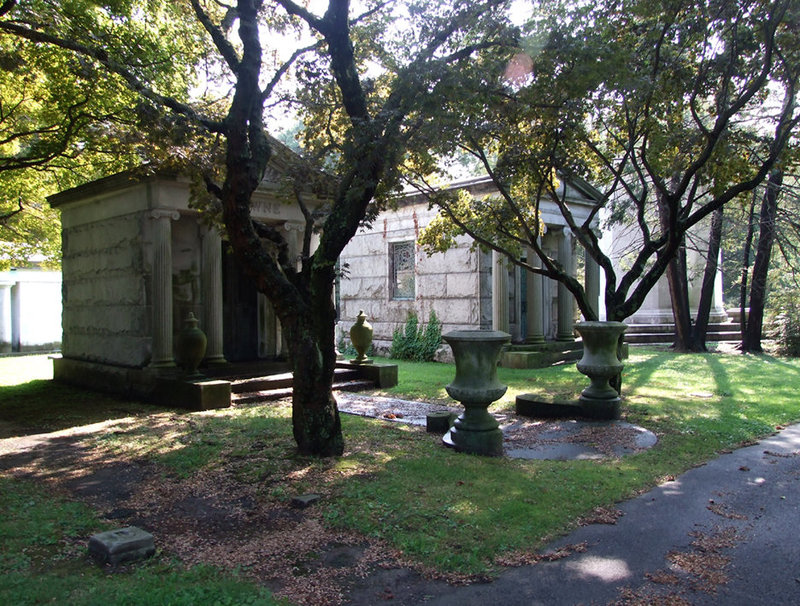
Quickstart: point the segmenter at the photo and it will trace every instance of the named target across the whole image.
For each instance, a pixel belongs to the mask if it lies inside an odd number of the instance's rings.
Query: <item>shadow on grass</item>
[[[727,397],[732,395],[733,391],[730,374],[725,366],[712,354],[705,354],[703,355],[710,370],[716,389],[716,395],[723,397]]]
[[[655,373],[661,368],[663,364],[674,359],[675,354],[671,352],[660,352],[652,355],[647,359],[641,362],[632,363],[628,360],[622,361],[625,365],[623,372],[623,390],[627,389],[634,390],[647,384],[652,378]]]
[[[0,387],[0,438],[16,437],[56,431],[128,416],[135,416],[165,411],[167,409],[133,400],[125,400],[106,394],[88,391],[50,380],[36,380],[16,385]]]
[[[754,355],[768,363],[774,364],[792,372],[800,379],[800,368],[795,364],[789,363],[786,358],[781,358],[768,354],[749,354]]]

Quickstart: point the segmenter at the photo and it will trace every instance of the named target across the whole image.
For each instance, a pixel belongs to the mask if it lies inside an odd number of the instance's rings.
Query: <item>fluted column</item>
[[[542,343],[545,341],[543,325],[543,306],[542,275],[528,271],[527,277],[527,286],[526,290],[527,306],[526,342],[533,344]],[[529,265],[540,268],[542,263],[533,249],[528,249],[527,256]]]
[[[599,317],[600,277],[599,266],[587,251],[585,254],[584,279],[585,289],[587,299],[594,312],[596,317]]]
[[[172,260],[171,221],[179,219],[178,211],[164,210],[153,210],[149,217],[154,221],[153,238],[152,306],[153,310],[152,345],[151,367],[175,367],[173,354],[172,281]]]
[[[219,230],[211,225],[204,233],[202,239],[202,285],[204,310],[202,327],[207,337],[207,344],[205,361],[210,364],[222,364],[226,363],[223,352],[223,304],[222,281],[222,246]]]
[[[574,336],[573,332],[574,324],[574,300],[573,296],[564,283],[558,282],[558,311],[556,340],[561,341],[574,341]],[[558,241],[558,261],[566,272],[572,276],[575,272],[571,233],[565,227]]]
[[[496,251],[492,251],[492,324],[493,330],[509,332],[509,316],[508,301],[509,297],[508,288],[508,272],[505,261],[504,256]]]
[[[6,353],[11,352],[12,348],[13,335],[12,326],[12,307],[11,290],[14,282],[0,282],[0,353]]]

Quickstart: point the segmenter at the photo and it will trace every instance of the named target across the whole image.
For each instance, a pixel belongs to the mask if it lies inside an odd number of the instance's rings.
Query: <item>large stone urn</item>
[[[601,419],[618,419],[620,415],[620,398],[618,393],[609,383],[610,379],[616,376],[622,371],[623,365],[617,357],[618,340],[628,326],[624,323],[611,321],[590,321],[575,324],[575,328],[583,339],[583,358],[576,364],[578,371],[590,378],[591,384],[582,391],[579,400],[582,414],[587,417]]]
[[[176,352],[179,363],[185,373],[186,379],[196,379],[204,376],[197,369],[205,354],[207,345],[207,338],[205,334],[198,326],[199,322],[192,312],[189,312],[182,329],[178,335],[176,345]]]
[[[367,317],[362,309],[360,310],[355,322],[349,331],[351,342],[357,353],[357,357],[351,361],[356,364],[366,364],[372,361],[366,356],[366,352],[368,351],[373,339],[373,328],[370,323],[366,321]]]
[[[510,334],[497,331],[466,330],[450,332],[442,337],[451,348],[455,357],[456,375],[452,383],[446,386],[447,393],[466,408],[443,438],[444,444],[461,452],[500,457],[503,453],[503,435],[498,422],[487,410],[489,405],[506,394],[507,386],[500,383],[497,378],[497,362],[503,347],[510,342]]]

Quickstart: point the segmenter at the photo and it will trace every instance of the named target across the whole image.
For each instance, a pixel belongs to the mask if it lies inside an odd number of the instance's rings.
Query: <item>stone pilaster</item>
[[[150,218],[154,221],[153,238],[152,306],[153,312],[151,368],[175,367],[173,352],[172,282],[172,252],[171,221],[179,219],[180,214],[175,210],[155,210],[150,213]]]
[[[574,336],[573,330],[574,326],[574,298],[572,294],[562,282],[558,282],[558,311],[556,340],[561,341],[574,341]],[[571,234],[567,228],[564,228],[561,235],[558,240],[558,260],[565,271],[574,276],[574,259]]]
[[[496,251],[492,251],[492,324],[493,330],[509,332],[509,316],[508,301],[509,297],[508,286],[508,271],[504,256]]]
[[[207,345],[205,361],[210,364],[222,364],[226,363],[223,352],[223,309],[222,276],[222,247],[220,234],[217,228],[212,226],[207,229],[202,237],[202,280],[203,302],[203,322],[201,327],[207,336]]]
[[[526,277],[527,281],[526,295],[527,299],[527,311],[526,342],[532,344],[542,343],[545,341],[543,325],[543,301],[542,278],[541,274],[529,272]],[[528,249],[527,256],[529,265],[537,268],[541,267],[541,261],[532,249]]]

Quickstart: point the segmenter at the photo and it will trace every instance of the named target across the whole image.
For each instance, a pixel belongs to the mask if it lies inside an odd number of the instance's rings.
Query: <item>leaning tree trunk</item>
[[[759,225],[759,236],[753,268],[750,297],[750,309],[742,344],[742,352],[763,352],[761,343],[763,328],[763,321],[767,287],[767,278],[772,246],[775,238],[778,194],[782,185],[783,173],[781,169],[776,169],[769,176],[762,201]]]
[[[721,206],[712,213],[706,262],[696,318],[692,333],[692,348],[699,351],[707,351],[706,341],[710,312],[713,300],[715,283],[717,274],[722,232],[723,218],[723,207]]]
[[[742,264],[740,290],[740,300],[739,305],[740,315],[739,319],[740,333],[744,339],[746,329],[746,325],[747,319],[746,310],[748,287],[748,280],[752,243],[754,235],[754,218],[756,199],[756,191],[754,191],[752,196],[748,214],[747,232],[746,233],[742,258]]]

